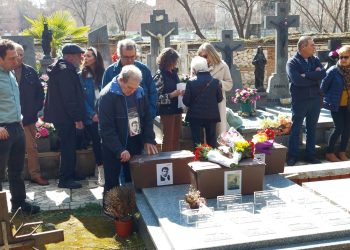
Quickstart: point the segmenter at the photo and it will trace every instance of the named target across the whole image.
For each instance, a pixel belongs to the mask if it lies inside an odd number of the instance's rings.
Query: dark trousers
[[[124,177],[126,182],[131,182],[131,176],[129,162],[123,163],[120,162],[120,155],[117,155],[105,146],[104,146],[102,142],[102,151],[104,167],[105,182],[104,189],[104,194],[114,187],[119,186],[119,178],[122,167],[123,169]],[[141,136],[140,135],[128,138],[128,144],[126,148],[129,152],[131,156],[138,155],[142,153],[143,146]]]
[[[216,147],[216,122],[201,119],[197,120],[192,118],[190,122],[190,125],[193,142],[195,147],[199,144],[203,144],[204,142],[203,138],[201,138],[201,130],[204,126],[205,130],[206,140],[207,144],[211,146],[212,147]]]
[[[1,127],[5,127],[9,134],[9,138],[5,140],[0,140],[0,190],[2,191],[1,183],[4,179],[5,175],[5,171],[6,165],[8,168],[8,176],[10,191],[12,198],[11,197],[12,206],[17,207],[21,205],[24,201],[26,197],[25,188],[24,182],[22,174],[24,166],[25,150],[25,137],[23,129],[20,123],[12,123],[10,124],[0,124]]]
[[[74,179],[75,170],[76,166],[76,129],[74,123],[68,124],[56,124],[55,122],[54,126],[58,132],[58,136],[60,139],[61,153],[60,160],[59,177],[59,181],[62,182],[70,181]]]
[[[350,135],[350,113],[347,109],[347,107],[339,107],[339,110],[336,112],[331,111],[331,116],[332,116],[335,128],[329,139],[327,151],[329,153],[334,153],[335,151],[335,145],[340,136],[341,137],[340,148],[340,152],[345,152],[346,150]]]
[[[85,128],[91,139],[92,143],[93,150],[95,158],[96,164],[97,166],[103,165],[102,156],[101,144],[101,140],[98,129],[98,123],[96,122],[91,123],[93,124],[85,125]]]
[[[298,100],[292,103],[292,125],[291,130],[288,147],[288,156],[297,158],[299,154],[299,139],[300,131],[305,117],[306,120],[306,146],[305,153],[306,157],[311,158],[315,156],[316,129],[316,128],[320,112],[320,96],[315,98],[304,100]]]

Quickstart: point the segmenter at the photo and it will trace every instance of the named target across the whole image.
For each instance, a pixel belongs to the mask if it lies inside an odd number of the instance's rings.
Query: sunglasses
[[[339,58],[340,60],[345,59],[347,60],[347,58],[348,60],[350,56],[340,56]]]

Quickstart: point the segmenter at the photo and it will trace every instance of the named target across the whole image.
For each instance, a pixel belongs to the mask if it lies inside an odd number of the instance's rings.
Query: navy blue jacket
[[[93,123],[92,118],[96,113],[96,108],[95,104],[96,100],[95,93],[95,87],[94,80],[92,76],[88,76],[85,80],[79,72],[79,76],[83,92],[85,110],[86,112],[84,123],[85,124],[89,125]]]
[[[210,120],[212,122],[219,122],[221,121],[218,107],[218,103],[222,101],[223,99],[222,91],[218,80],[212,77],[209,72],[198,72],[195,78],[191,79],[187,82],[186,87],[185,93],[183,97],[183,103],[189,108],[186,115],[186,121],[190,122],[193,118],[196,119]],[[210,80],[211,82],[207,88],[203,91],[202,91]]]
[[[323,80],[321,84],[321,89],[324,95],[323,104],[324,108],[325,108],[332,111],[338,111],[342,92],[346,83],[342,74],[339,70],[339,68],[335,65],[328,69],[326,77]],[[349,93],[350,95],[350,91],[349,89]]]
[[[119,158],[122,151],[126,150],[128,143],[129,132],[128,119],[128,114],[127,101],[116,78],[112,78],[114,79],[102,89],[100,93],[100,97],[98,105],[99,127],[103,146],[108,148],[112,152]],[[136,96],[136,102],[137,110],[140,120],[141,135],[143,143],[148,143],[155,144],[155,135],[153,129],[153,119],[151,116],[148,106],[148,101],[141,86],[132,94]]]
[[[44,92],[43,87],[39,78],[35,70],[30,66],[22,63],[21,81],[20,79],[19,85],[20,97],[21,111],[23,118],[22,122],[24,126],[36,123],[37,119],[38,112],[42,109],[44,102]]]
[[[148,98],[150,110],[153,119],[156,115],[157,109],[157,93],[156,86],[152,78],[151,72],[150,71],[147,67],[147,66],[142,63],[138,61],[135,61],[134,65],[141,70],[142,74],[142,79],[140,85],[143,88],[147,98]],[[120,60],[117,61],[117,62],[111,65],[105,70],[102,81],[102,88],[112,81],[112,79],[118,75],[121,71],[122,67],[123,67]]]
[[[48,122],[64,124],[70,124],[79,121],[83,121],[85,117],[84,99],[79,77],[74,66],[64,59],[60,59],[55,63],[49,66],[47,70],[47,73],[49,77],[47,95],[46,94],[44,113],[44,120]]]
[[[292,102],[299,100],[306,100],[310,98],[320,97],[320,84],[321,80],[326,76],[326,72],[323,66],[318,58],[314,56],[308,57],[308,62],[297,52],[293,57],[289,59],[286,65],[286,69],[288,77],[290,93],[292,98]],[[321,67],[321,71],[315,71],[316,67]],[[302,77],[301,74],[305,74],[305,77]]]

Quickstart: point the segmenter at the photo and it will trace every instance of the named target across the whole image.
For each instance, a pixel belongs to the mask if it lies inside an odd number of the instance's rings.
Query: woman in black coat
[[[206,59],[201,57],[195,56],[191,63],[191,69],[193,77],[187,83],[185,93],[183,99],[183,103],[189,108],[186,117],[186,121],[190,123],[190,126],[193,140],[195,147],[199,144],[203,144],[203,140],[200,136],[200,131],[203,126],[205,130],[207,144],[213,147],[216,147],[216,123],[220,122],[220,115],[218,107],[218,103],[222,101],[223,97],[220,84],[218,80],[212,77],[209,71]]]

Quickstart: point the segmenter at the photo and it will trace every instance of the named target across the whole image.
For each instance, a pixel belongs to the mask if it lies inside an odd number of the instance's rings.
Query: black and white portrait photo
[[[157,184],[158,186],[165,185],[169,185],[173,184],[173,168],[172,163],[164,163],[162,164],[157,164]]]

